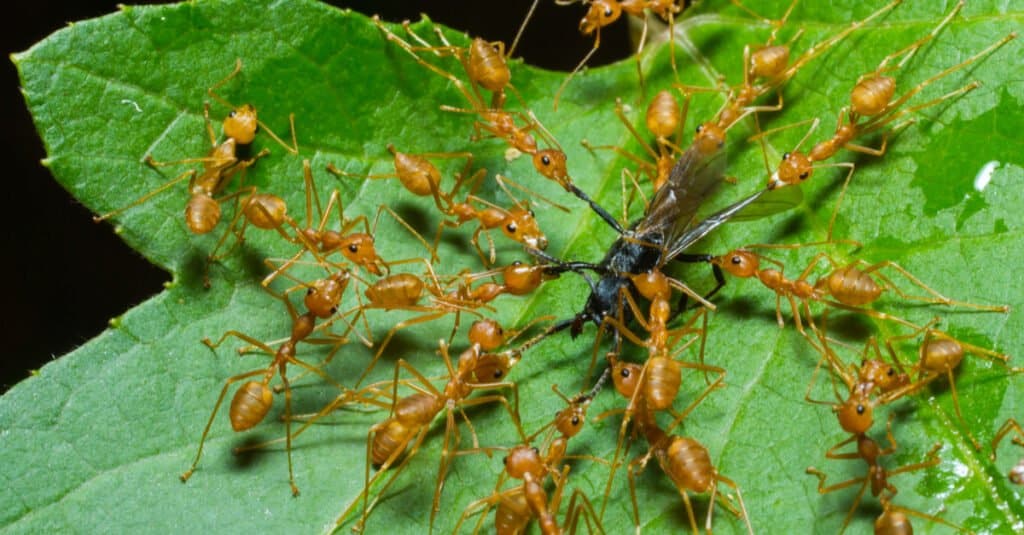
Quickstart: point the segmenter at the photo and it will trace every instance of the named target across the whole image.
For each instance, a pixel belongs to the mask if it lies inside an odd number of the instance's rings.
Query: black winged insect
[[[566,262],[539,251],[530,251],[536,256],[548,262],[547,273],[555,275],[570,271],[580,274],[590,284],[591,292],[583,309],[573,317],[553,324],[541,337],[569,328],[573,338],[581,333],[585,322],[591,321],[600,327],[604,317],[618,312],[624,291],[636,296],[635,288],[629,276],[645,273],[673,261],[690,262],[708,262],[710,256],[684,253],[688,248],[760,198],[767,190],[761,190],[716,212],[702,220],[697,219],[697,212],[703,202],[721,182],[725,160],[723,151],[707,156],[691,145],[676,162],[666,183],[658,189],[642,217],[627,228],[623,228],[607,211],[574,185],[570,184],[570,191],[585,202],[619,234],[600,263]],[[717,286],[703,297],[691,292],[690,296],[704,302],[725,283],[719,267],[713,266]],[[592,271],[600,277],[595,283],[584,271]],[[625,323],[627,318],[618,318]]]

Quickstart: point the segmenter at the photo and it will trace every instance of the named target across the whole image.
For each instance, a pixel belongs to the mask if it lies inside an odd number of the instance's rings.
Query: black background
[[[162,290],[162,283],[171,277],[123,245],[109,224],[94,224],[88,211],[68,195],[40,163],[45,154],[20,92],[16,69],[8,60],[3,66],[2,171],[7,192],[2,210],[4,232],[2,274],[4,302],[3,339],[5,348],[0,359],[0,392],[5,390],[48,361],[79,346],[105,329],[107,321]],[[415,20],[426,10],[433,20],[490,40],[511,42],[528,9],[530,1],[431,0],[422,2],[367,0],[329,3],[367,13],[379,13],[386,21]],[[550,69],[570,70],[593,45],[592,39],[580,35],[577,28],[584,11],[581,5],[558,7],[550,0],[542,0],[515,53],[529,63]],[[20,52],[68,23],[115,12],[117,1],[35,0],[9,4],[5,9],[2,49],[9,53]],[[589,65],[601,65],[627,56],[630,49],[624,20],[602,31],[602,47]]]

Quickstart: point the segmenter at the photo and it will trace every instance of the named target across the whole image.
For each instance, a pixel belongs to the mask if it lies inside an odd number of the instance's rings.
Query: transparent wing
[[[702,203],[722,181],[725,159],[725,153],[721,151],[710,157],[704,156],[695,148],[691,146],[680,156],[672,170],[668,180],[655,194],[643,217],[634,230],[635,236],[640,239],[658,234],[668,249],[672,248],[675,241],[691,227],[696,220],[696,213]]]

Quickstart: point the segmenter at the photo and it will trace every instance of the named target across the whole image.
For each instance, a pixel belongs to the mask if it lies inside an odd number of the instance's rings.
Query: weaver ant
[[[909,520],[904,513],[908,513],[956,528],[960,528],[938,517],[900,507],[893,506],[891,502],[899,490],[888,480],[891,476],[936,466],[941,461],[937,454],[942,444],[935,444],[925,456],[924,461],[889,470],[880,464],[879,458],[893,454],[898,447],[892,432],[892,413],[886,425],[886,435],[890,446],[884,449],[873,439],[864,433],[856,433],[829,449],[825,455],[827,459],[844,460],[862,459],[868,466],[868,475],[825,486],[827,475],[813,467],[807,467],[806,472],[817,477],[819,481],[817,489],[820,494],[827,494],[859,484],[861,485],[852,505],[845,517],[840,532],[845,531],[865,492],[870,487],[872,495],[879,499],[883,506],[883,512],[875,521],[875,533],[912,533]],[[850,443],[856,443],[856,452],[839,453],[838,450]]]
[[[269,154],[269,150],[265,148],[249,159],[242,159],[238,157],[239,146],[247,146],[253,142],[258,127],[263,129],[276,141],[290,153],[297,154],[294,126],[294,115],[290,116],[293,146],[287,145],[263,123],[257,119],[256,109],[251,105],[234,106],[214,92],[238,75],[243,63],[238,58],[234,69],[229,75],[209,88],[206,93],[216,101],[232,110],[223,123],[223,129],[226,139],[218,144],[209,113],[209,103],[204,104],[204,119],[211,146],[211,150],[206,157],[192,158],[166,162],[155,161],[148,153],[145,158],[146,165],[159,167],[193,163],[204,164],[201,174],[194,169],[185,172],[127,205],[93,218],[97,222],[105,220],[146,202],[151,198],[184,180],[189,179],[189,198],[185,210],[185,219],[190,231],[196,234],[204,234],[212,231],[221,219],[221,203],[253,191],[249,188],[218,197],[227,186],[233,176],[252,165],[259,159]]]
[[[439,340],[439,349],[448,371],[449,381],[441,391],[435,388],[428,379],[402,358],[395,366],[393,403],[390,417],[371,427],[367,437],[367,458],[364,489],[338,518],[335,525],[340,525],[361,500],[363,504],[363,512],[354,529],[361,532],[370,513],[379,498],[395,480],[409,461],[418,451],[434,418],[442,411],[446,412],[445,436],[431,514],[431,526],[439,508],[441,493],[450,458],[461,442],[454,413],[457,409],[469,426],[474,438],[474,447],[478,447],[475,431],[464,412],[465,407],[494,402],[501,402],[523,440],[526,436],[519,423],[518,410],[518,395],[516,385],[510,382],[475,382],[476,367],[483,355],[499,347],[523,331],[505,337],[499,326],[497,331],[487,324],[470,331],[471,346],[459,356],[457,366],[453,366],[446,341]],[[415,377],[422,386],[408,385],[417,391],[401,399],[397,395],[399,369],[404,369]],[[498,394],[469,399],[469,394],[478,389],[496,389],[506,387],[512,389],[516,399],[515,411],[505,397]],[[369,492],[375,481],[397,462],[407,448],[409,449],[380,490],[377,498],[369,504]],[[372,479],[369,474],[371,464],[379,467]],[[518,348],[505,351],[518,355]]]

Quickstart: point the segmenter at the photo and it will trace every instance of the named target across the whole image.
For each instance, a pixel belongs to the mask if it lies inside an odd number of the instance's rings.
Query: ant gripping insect
[[[640,165],[639,172],[647,174],[656,191],[666,182],[676,161],[675,155],[684,152],[679,146],[679,129],[685,121],[690,98],[686,99],[682,109],[670,91],[662,90],[656,94],[647,108],[646,123],[648,130],[655,134],[657,151],[646,143],[626,116],[621,99],[616,99],[615,112],[617,116],[631,134],[655,162],[648,162],[618,146],[594,146],[584,139],[582,143],[587,149],[610,149],[624,157]]]
[[[885,290],[890,290],[904,299],[951,306],[959,306],[994,312],[1007,312],[1006,305],[982,305],[954,300],[946,297],[926,285],[901,266],[891,261],[869,264],[862,259],[842,267],[824,251],[815,255],[797,279],[787,279],[781,270],[760,267],[760,260],[766,260],[782,268],[783,264],[747,249],[737,249],[724,255],[712,257],[709,262],[734,276],[745,278],[756,277],[762,284],[776,293],[776,318],[781,328],[784,324],[781,314],[781,301],[784,296],[789,302],[798,331],[805,336],[800,310],[795,300],[800,299],[808,322],[813,323],[809,305],[812,300],[832,307],[902,324],[914,329],[920,327],[897,316],[861,307],[877,301]],[[929,296],[921,296],[905,293],[880,271],[890,269],[899,273],[916,286],[924,290]],[[828,275],[817,280],[813,285],[806,280],[821,260],[827,261],[834,269]],[[799,244],[785,248],[800,247],[809,244]],[[880,284],[872,277],[880,279]]]
[[[589,321],[598,326],[619,307],[620,296],[634,291],[631,275],[646,273],[671,261],[708,261],[709,255],[684,255],[685,250],[758,199],[767,190],[761,190],[697,222],[695,214],[700,205],[721,180],[720,166],[721,158],[704,156],[692,146],[677,161],[667,182],[656,192],[643,217],[626,230],[608,212],[575,186],[570,184],[571,191],[578,197],[588,203],[595,212],[620,235],[599,264],[580,262],[565,262],[538,251],[530,251],[536,256],[551,263],[548,272],[555,275],[568,271],[580,273],[587,269],[602,276],[595,284],[587,277],[592,290],[583,310],[572,318],[558,323],[549,328],[549,334],[569,328],[575,338],[582,330],[584,322]],[[712,266],[718,286],[707,295],[712,295],[725,283],[719,268]],[[625,324],[629,318],[618,318]],[[689,295],[700,298],[690,291]]]

